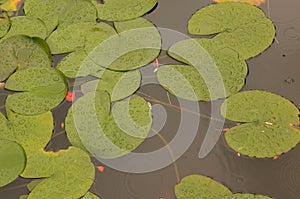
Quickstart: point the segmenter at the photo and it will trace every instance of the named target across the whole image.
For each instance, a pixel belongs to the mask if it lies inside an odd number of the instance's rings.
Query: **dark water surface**
[[[234,192],[263,194],[278,199],[300,199],[300,145],[277,159],[256,159],[243,156],[239,157],[236,153],[227,146],[222,135],[217,144],[209,155],[202,160],[197,157],[209,123],[209,119],[201,118],[197,136],[192,144],[188,149],[175,163],[181,178],[191,174],[199,174],[211,177],[227,186]],[[270,0],[270,15],[277,28],[277,41],[271,47],[260,55],[247,61],[249,68],[249,73],[243,90],[256,89],[269,91],[285,97],[293,102],[300,109],[300,13],[300,1],[296,0],[281,1],[277,0]],[[106,166],[104,172],[96,172],[95,185],[90,189],[103,199],[157,199],[161,197],[165,199],[175,199],[174,186],[178,183],[174,163],[167,167],[157,171],[141,174],[134,174],[117,171]],[[194,12],[200,8],[211,3],[211,0],[159,0],[159,4],[156,9],[146,17],[159,27],[171,29],[187,35],[187,21]],[[55,125],[54,137],[48,145],[47,150],[57,150],[63,148],[67,148],[69,144],[61,126],[71,102],[65,102],[53,110]],[[159,127],[159,121],[165,119],[165,125],[158,129],[167,142],[175,136],[180,120],[180,112],[169,108],[165,107],[166,118],[155,119]],[[0,199],[16,199],[19,195],[28,193],[25,185],[30,180],[19,179],[14,182],[0,189]],[[147,94],[168,104],[167,92],[158,85],[149,84],[141,87],[139,91]],[[145,141],[136,151],[141,152],[153,151],[165,145],[158,136],[153,136]],[[199,103],[202,114],[210,114],[210,103]],[[174,63],[174,61],[164,56],[163,51],[159,63]],[[5,93],[1,90],[0,97],[0,106],[4,105]],[[260,7],[268,14],[267,2]],[[172,102],[175,106],[178,102],[174,96],[170,96]],[[224,127],[231,127],[233,123],[227,122]],[[142,81],[148,81],[150,77],[145,77]],[[100,163],[95,160],[95,165],[103,165]],[[187,125],[186,129],[188,137],[189,129]],[[195,116],[191,112],[191,118]],[[3,106],[0,111],[4,112]]]

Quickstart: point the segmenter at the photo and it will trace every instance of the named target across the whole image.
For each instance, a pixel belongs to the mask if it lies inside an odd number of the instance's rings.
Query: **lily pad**
[[[92,29],[95,24],[95,22],[82,22],[80,23],[72,24],[68,26],[64,27],[60,27],[53,32],[47,39],[46,41],[48,44],[50,48],[52,54],[61,54],[70,52],[74,51],[79,48],[84,46],[85,38],[86,33],[90,30]]]
[[[9,17],[4,15],[5,16],[0,16],[0,38],[4,37],[8,31],[10,27],[11,24],[10,21]]]
[[[21,146],[18,144],[14,142],[0,139],[0,187],[1,187],[15,180],[18,176],[23,170],[24,169],[26,160],[24,152]]]
[[[177,199],[194,199],[221,198],[226,198],[224,197],[232,194],[230,190],[228,188],[221,184],[207,177],[198,175],[191,175],[182,179],[180,183],[175,186],[175,192]]]
[[[61,13],[69,3],[75,1],[73,0],[46,0],[48,1],[42,0],[26,0],[24,3],[24,11],[26,15],[26,16],[30,16],[38,18],[42,20],[45,24],[47,28],[47,35],[49,35],[58,25],[59,21],[59,17]]]
[[[271,197],[261,195],[251,194],[244,194],[238,193],[240,194],[234,194],[230,196],[225,197],[224,199],[271,199]]]
[[[208,101],[226,97],[236,93],[243,87],[248,70],[245,60],[235,51],[221,46],[212,40],[208,39],[186,39],[188,40],[183,40],[176,43],[168,49],[168,54],[176,59],[190,65],[166,65],[159,67],[157,75],[158,80],[163,87],[171,93],[182,98],[195,101]]]
[[[97,12],[96,8],[92,3],[90,0],[72,0],[74,1],[69,1],[64,10],[60,13],[59,20],[59,27],[66,26],[77,23],[82,22],[95,22],[97,18]]]
[[[232,128],[225,133],[225,138],[229,146],[236,151],[242,154],[257,158],[272,157],[287,152],[297,145],[300,140],[300,131],[293,127],[294,126],[299,125],[299,110],[289,101],[280,96],[267,92],[255,90],[252,91],[248,91],[236,94],[227,99],[222,106],[222,115],[226,118],[238,122],[244,122],[246,123]]]
[[[17,11],[20,7],[23,1],[24,0],[7,0],[2,4],[0,5],[0,9],[6,11]]]
[[[87,192],[89,193],[86,193],[86,195],[80,199],[102,199],[100,198],[96,195],[90,192]]]
[[[38,37],[44,39],[46,38],[47,34],[47,30],[45,25],[41,20],[34,17],[24,16],[19,16],[11,18],[11,26],[8,33],[7,33],[5,37],[9,37],[19,35],[25,35],[31,37]]]
[[[67,91],[67,85],[66,81],[64,77],[60,72],[55,69],[51,68],[46,68],[36,67],[34,68],[30,68],[18,71],[11,76],[7,81],[5,88],[11,90],[20,92],[8,96],[6,102],[9,108],[15,112],[20,114],[29,115],[35,115],[43,113],[48,111],[55,107],[63,101]]]
[[[119,34],[111,37],[108,39],[100,43],[89,55],[92,60],[102,66],[109,69],[119,71],[125,71],[135,69],[141,67],[150,63],[159,55],[161,47],[161,39],[160,34],[158,30],[151,22],[147,20],[142,18],[138,18],[130,21],[120,22],[115,22],[114,24]]]
[[[103,20],[110,21],[122,21],[129,20],[140,17],[148,12],[153,8],[154,8],[158,1],[159,0],[121,0],[123,1],[115,0],[104,0],[104,4],[101,3],[97,0],[93,0],[93,2],[96,7],[98,11],[98,17]]]
[[[225,3],[212,4],[197,11],[191,18],[188,23],[188,32],[195,35],[207,35],[218,34],[212,39],[221,44],[222,45],[233,49],[240,53],[245,59],[255,56],[267,49],[272,43],[275,36],[275,28],[271,20],[265,17],[264,12],[258,8],[245,3],[235,2],[223,2]]]
[[[69,140],[73,145],[87,150],[96,157],[106,158],[110,159],[122,156],[132,151],[136,148],[143,142],[150,130],[152,121],[151,114],[151,110],[147,102],[142,98],[138,96],[134,96],[131,98],[124,101],[118,102],[112,107],[112,112],[115,114],[109,114],[110,108],[110,97],[108,93],[104,91],[88,92],[76,101],[69,110],[66,119],[66,130]],[[119,124],[115,119],[116,112],[120,112],[125,111],[127,112],[118,113],[127,116],[131,118],[133,123],[135,123],[137,128],[132,127],[131,132],[125,132],[124,129],[129,130],[126,128],[120,129]],[[129,112],[123,109],[123,106],[128,106]],[[145,127],[142,132],[141,127]]]
[[[98,44],[107,39],[111,36],[117,34],[113,28],[109,25],[104,23],[100,23],[93,26],[86,34],[84,44],[84,48],[78,49],[74,52],[69,54],[60,61],[57,66],[57,69],[63,72],[67,77],[72,78],[86,76],[90,75],[94,73],[98,73],[105,69],[98,63],[94,62],[89,56],[89,54]]]
[[[42,67],[44,68],[51,67],[52,61],[51,55],[48,47],[46,43],[42,39],[38,38],[32,38],[24,36],[15,36],[2,40],[0,43],[0,81],[7,79],[15,70],[19,70],[34,67]]]

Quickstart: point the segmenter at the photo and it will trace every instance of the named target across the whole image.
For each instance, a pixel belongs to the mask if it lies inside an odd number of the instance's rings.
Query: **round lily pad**
[[[229,196],[232,194],[230,190],[228,188],[221,184],[207,177],[198,175],[191,175],[184,178],[180,181],[180,183],[175,186],[175,192],[177,199],[196,199],[219,198],[225,198],[225,196]]]
[[[100,43],[94,49],[89,55],[92,60],[102,66],[109,69],[119,71],[125,71],[135,69],[141,67],[150,63],[159,55],[161,47],[161,39],[160,34],[156,27],[149,21],[143,18],[140,18],[129,21],[121,22],[115,22],[114,24],[119,34],[111,37]]]
[[[289,101],[280,96],[264,91],[253,90],[239,93],[228,98],[222,106],[222,115],[226,118],[238,122],[246,122],[244,124],[234,127],[225,133],[225,138],[229,146],[236,151],[247,156],[262,158],[267,157],[273,157],[289,151],[299,143],[300,139],[300,131],[292,126],[299,125],[299,110]]]
[[[47,34],[47,30],[45,25],[41,20],[34,17],[26,16],[18,16],[16,17],[12,17],[11,20],[11,26],[8,33],[7,33],[5,37],[9,37],[17,35],[25,35],[31,37],[38,37],[44,39],[46,38]]]
[[[240,53],[245,59],[255,56],[267,49],[272,43],[275,36],[275,28],[271,20],[265,17],[263,11],[256,7],[245,3],[235,2],[223,2],[225,3],[212,4],[197,11],[190,19],[188,23],[188,32],[195,35],[207,35],[218,34],[213,39],[222,45],[233,49]]]
[[[158,80],[163,87],[176,96],[186,99],[196,101],[208,101],[226,97],[236,93],[243,87],[248,70],[247,65],[244,59],[240,57],[238,53],[233,50],[221,46],[212,40],[208,39],[188,39],[176,43],[168,50],[168,54],[176,59],[190,65],[166,65],[159,67],[157,75]]]
[[[4,37],[8,31],[10,27],[11,24],[10,21],[9,17],[8,17],[4,15],[5,16],[0,16],[0,38]]]
[[[42,39],[38,38],[32,38],[24,36],[14,36],[9,38],[1,40],[0,45],[0,82],[6,79],[16,70],[24,69],[34,67],[42,67],[44,68],[51,67],[52,61],[51,55],[48,47],[46,43]]]
[[[82,22],[95,22],[97,18],[97,11],[95,6],[94,6],[90,0],[71,0],[73,1],[69,1],[65,8],[62,11],[59,16],[59,27],[66,26],[77,23]]]
[[[55,107],[63,101],[67,91],[67,85],[66,81],[64,77],[60,72],[55,69],[46,67],[35,67],[18,71],[11,76],[7,81],[5,88],[11,90],[20,92],[8,96],[6,102],[8,107],[17,113],[27,115],[35,115],[43,113],[48,111]]]
[[[0,187],[1,187],[15,180],[18,176],[23,170],[24,169],[26,160],[24,152],[21,146],[14,142],[0,139]]]
[[[158,0],[121,0],[123,1],[115,0],[103,0],[104,3],[100,3],[102,2],[98,0],[92,0],[98,11],[98,17],[103,20],[110,21],[121,21],[130,20],[141,16],[145,14],[151,10],[157,4]]]
[[[70,142],[74,145],[89,151],[92,154],[97,157],[106,158],[110,159],[122,156],[132,151],[143,142],[150,130],[152,121],[151,114],[151,110],[148,104],[142,97],[135,96],[122,102],[118,102],[112,107],[114,114],[109,114],[110,108],[110,97],[106,91],[96,91],[87,93],[76,101],[69,110],[66,119],[66,131]],[[117,112],[126,111],[118,114],[129,115],[138,128],[133,128],[134,132],[124,132],[129,128],[120,129],[119,125],[114,118]],[[128,112],[122,108],[126,103],[129,104],[129,112]],[[143,129],[141,133],[141,127],[147,127]],[[144,135],[144,137],[139,137],[139,135]]]

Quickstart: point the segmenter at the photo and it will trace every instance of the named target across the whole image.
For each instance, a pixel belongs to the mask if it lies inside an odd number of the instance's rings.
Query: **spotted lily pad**
[[[245,59],[255,56],[267,49],[272,43],[275,36],[275,28],[271,20],[265,17],[264,12],[258,8],[245,3],[235,2],[223,2],[225,3],[212,4],[197,11],[191,18],[188,23],[188,32],[195,35],[207,35],[218,34],[213,39],[222,45],[233,49],[240,53]]]
[[[95,22],[97,18],[97,11],[95,7],[90,0],[72,0],[74,1],[69,1],[64,10],[60,13],[59,20],[59,27],[66,26],[77,23],[82,22]]]
[[[242,57],[240,57],[238,53],[231,49],[222,47],[217,43],[210,39],[187,39],[174,44],[168,51],[168,54],[178,60],[189,65],[166,65],[159,67],[157,77],[161,85],[171,93],[182,98],[195,101],[208,101],[226,97],[236,93],[243,87],[248,70],[247,65]]]
[[[7,32],[6,37],[9,37],[17,35],[25,35],[31,37],[39,37],[43,39],[45,39],[47,35],[47,30],[45,25],[41,20],[34,17],[24,16],[19,16],[11,18],[11,26],[8,33]]]
[[[177,199],[195,199],[220,198],[226,198],[224,197],[232,194],[230,190],[228,188],[221,184],[207,177],[198,175],[191,175],[182,179],[180,183],[175,186],[175,192]]]
[[[20,114],[29,115],[34,115],[43,113],[48,111],[55,107],[63,101],[67,91],[67,87],[66,80],[60,72],[55,69],[51,68],[46,68],[37,67],[33,68],[30,68],[18,71],[11,76],[7,81],[5,88],[11,90],[20,92],[8,96],[6,102],[9,108],[15,112]]]
[[[137,70],[126,72],[118,72],[109,70],[105,70],[105,72],[101,75],[101,79],[99,80],[94,80],[86,83],[81,86],[82,93],[86,93],[91,91],[95,91],[96,89],[100,90],[104,90],[108,92],[109,93],[111,97],[111,101],[117,101],[125,98],[129,96],[135,92],[140,86],[141,76],[140,72]]]
[[[18,176],[23,170],[24,169],[26,160],[24,152],[22,147],[18,144],[14,142],[7,140],[2,140],[0,137],[0,187],[1,187],[15,180]]]
[[[26,15],[26,16],[30,16],[38,18],[42,20],[45,24],[47,28],[47,34],[49,35],[57,26],[59,22],[59,18],[60,14],[70,2],[72,2],[75,0],[46,0],[48,1],[42,0],[26,0],[24,3],[24,11]]]
[[[10,25],[10,21],[9,17],[8,17],[4,15],[5,16],[0,16],[0,38],[4,37],[8,31],[10,27],[11,23]]]
[[[158,0],[121,0],[123,1],[115,0],[103,0],[104,3],[100,3],[102,2],[98,0],[93,0],[93,2],[97,8],[98,12],[98,17],[103,20],[110,21],[122,21],[129,20],[140,17],[148,12],[157,4]]]
[[[46,43],[42,39],[38,38],[32,38],[24,36],[15,36],[2,40],[0,43],[0,82],[6,79],[16,70],[24,69],[34,67],[42,67],[44,68],[51,67],[52,61],[51,55],[48,47]]]
[[[222,106],[222,115],[226,118],[238,122],[242,122],[246,123],[232,128],[225,133],[225,138],[229,146],[236,151],[242,154],[257,158],[272,157],[287,152],[297,145],[300,140],[300,131],[295,126],[299,125],[299,110],[289,101],[280,96],[264,91],[252,90],[254,91],[248,91],[236,94],[227,99]]]
[[[142,143],[147,135],[149,133],[152,121],[150,107],[144,99],[138,96],[134,96],[131,98],[124,101],[118,102],[112,107],[112,114],[110,114],[110,97],[108,93],[104,91],[88,92],[76,101],[69,110],[66,119],[66,131],[69,139],[72,144],[81,148],[86,149],[92,154],[97,157],[106,158],[110,158],[108,159],[119,157],[132,151]],[[132,127],[130,132],[122,131],[130,129],[122,126],[122,123],[117,123],[114,117],[118,113],[116,112],[132,119],[132,123],[135,123],[136,128]],[[125,106],[129,106],[127,110],[122,108]],[[119,124],[123,127],[119,128]],[[145,127],[142,131],[141,127]]]
[[[98,63],[94,62],[89,56],[89,54],[98,44],[107,39],[111,36],[117,34],[113,28],[109,25],[104,23],[100,23],[95,25],[87,32],[85,36],[84,47],[75,51],[75,52],[71,53],[62,59],[57,65],[57,69],[64,73],[68,78],[74,78],[83,76],[87,76],[94,73],[98,73],[105,69]]]
[[[115,22],[114,24],[119,34],[112,37],[100,43],[89,55],[92,60],[102,66],[109,69],[119,71],[123,71],[135,69],[143,66],[151,62],[159,55],[161,47],[161,39],[160,34],[155,26],[149,21],[143,18],[138,18],[133,20],[122,22]]]

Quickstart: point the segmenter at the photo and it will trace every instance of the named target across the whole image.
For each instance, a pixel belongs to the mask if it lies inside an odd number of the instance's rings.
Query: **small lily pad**
[[[51,68],[46,68],[37,67],[33,68],[30,68],[18,71],[11,76],[7,81],[5,88],[11,90],[20,92],[8,96],[6,102],[9,108],[15,112],[20,114],[29,115],[35,115],[43,113],[48,111],[55,107],[63,101],[67,91],[67,84],[65,79],[61,73],[55,69]]]
[[[229,196],[232,194],[230,190],[228,188],[221,184],[207,177],[198,175],[191,175],[182,179],[180,183],[175,186],[175,192],[177,199],[199,199],[216,198],[214,199],[221,198],[225,198],[225,196]]]
[[[19,70],[34,67],[42,67],[44,68],[51,67],[52,61],[51,54],[47,45],[42,39],[38,38],[32,38],[24,36],[15,36],[0,41],[0,81],[7,79],[15,70]]]
[[[294,126],[299,125],[299,110],[289,101],[280,96],[267,92],[255,90],[251,91],[248,91],[236,94],[227,99],[222,106],[222,114],[224,117],[233,121],[247,123],[232,128],[225,133],[225,138],[229,146],[236,151],[242,154],[257,158],[272,157],[287,152],[297,145],[300,140],[300,131],[293,127]]]
[[[183,40],[176,43],[168,49],[168,54],[176,59],[190,65],[166,65],[159,67],[157,77],[158,75],[158,80],[163,87],[176,96],[186,99],[196,101],[208,101],[226,97],[236,93],[243,87],[248,70],[245,60],[235,51],[221,46],[212,40],[208,39],[186,39],[188,40]]]
[[[89,193],[85,193],[87,194],[80,199],[102,199],[100,198],[96,195],[90,192],[87,192]]]
[[[71,52],[76,50],[76,49],[84,47],[85,37],[86,33],[90,30],[92,29],[95,24],[95,22],[82,22],[80,23],[72,24],[68,26],[64,27],[60,27],[53,32],[47,39],[46,41],[48,44],[50,48],[52,54],[61,54]]]
[[[4,15],[5,16],[0,16],[0,38],[4,37],[8,31],[10,27],[11,24],[10,21],[9,17],[8,17]]]
[[[275,36],[275,28],[271,20],[265,17],[263,11],[256,7],[245,3],[235,2],[223,2],[225,3],[212,4],[197,11],[191,18],[188,23],[188,27],[189,33],[196,35],[207,35],[218,34],[212,39],[227,47],[232,48],[241,54],[246,59],[253,57],[264,51],[266,49],[271,45]]]
[[[109,114],[110,108],[110,97],[106,91],[96,91],[87,93],[76,101],[69,110],[66,119],[66,130],[69,140],[73,145],[87,150],[96,157],[106,158],[110,159],[122,156],[132,151],[143,142],[150,130],[152,121],[150,108],[146,101],[142,98],[134,95],[131,99],[126,99],[125,101],[117,102],[112,108],[114,114]],[[123,111],[127,111],[119,114],[128,116],[129,115],[138,128],[132,127],[131,132],[125,132],[124,129],[129,130],[126,128],[120,129],[119,125],[115,119],[116,112],[121,112]],[[121,108],[125,105],[129,105],[129,112],[125,109]],[[141,127],[145,127],[142,132]]]
[[[42,20],[45,24],[47,28],[47,35],[49,35],[57,26],[59,22],[59,18],[60,14],[70,2],[72,2],[75,0],[46,0],[48,1],[42,0],[26,0],[24,3],[24,11],[26,15],[26,16],[30,16],[38,18]]]
[[[103,4],[96,0],[93,0],[93,2],[96,7],[98,11],[98,17],[103,20],[110,21],[124,21],[129,20],[140,17],[148,12],[157,4],[158,0],[121,0],[123,1],[115,0],[104,0],[104,4]]]
[[[82,22],[95,22],[97,18],[97,11],[95,7],[90,0],[72,0],[74,1],[69,1],[69,5],[68,3],[63,11],[60,13],[59,20],[59,27],[66,26],[77,23]]]
[[[8,140],[4,140],[0,139],[0,187],[1,187],[8,184],[16,179],[23,170],[25,166],[26,158],[25,159],[25,154],[22,147],[18,144],[14,142]]]
[[[19,35],[25,35],[31,37],[38,37],[44,39],[46,38],[47,34],[47,30],[45,25],[41,20],[34,17],[24,16],[18,16],[16,17],[12,17],[11,20],[11,26],[8,33],[7,33],[5,37],[9,37]]]
[[[89,55],[92,60],[102,66],[109,69],[119,71],[125,71],[135,69],[141,67],[150,63],[159,55],[161,47],[161,39],[160,34],[158,30],[151,22],[147,20],[142,18],[138,18],[130,21],[120,22],[115,22],[114,24],[119,34],[111,37],[108,39],[100,43]]]

